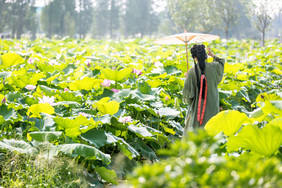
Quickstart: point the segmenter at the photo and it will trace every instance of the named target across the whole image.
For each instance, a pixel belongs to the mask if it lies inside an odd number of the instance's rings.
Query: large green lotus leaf
[[[99,166],[95,167],[95,171],[97,171],[101,177],[103,179],[110,183],[117,185],[118,185],[117,176],[114,170],[110,170],[104,167],[97,167]]]
[[[31,117],[34,117],[41,118],[41,117],[40,113],[53,114],[55,113],[54,108],[48,103],[41,103],[39,104],[35,104],[31,105],[29,109],[28,110],[27,115]]]
[[[19,55],[15,53],[7,53],[3,55],[1,55],[2,65],[5,67],[10,67],[14,65],[20,64],[24,62],[24,59]]]
[[[157,159],[159,158],[156,155],[155,151],[150,147],[144,143],[141,139],[136,139],[138,140],[131,144],[133,145],[135,149],[140,150],[140,151],[142,155],[143,156],[148,159],[152,161],[156,160]]]
[[[45,78],[46,77],[43,72],[39,73],[35,73],[31,75],[33,76],[29,77],[29,84],[36,85],[38,80],[42,79],[40,78]]]
[[[59,139],[59,138],[62,133],[61,131],[37,131],[33,132],[30,132],[29,134],[34,140],[42,142],[52,142]]]
[[[281,118],[282,116],[282,100],[278,100],[274,101],[265,101],[263,105],[262,103],[262,110],[264,114],[268,114],[271,113],[278,114]]]
[[[144,94],[150,94],[152,92],[151,88],[149,84],[145,82],[139,82],[138,84],[138,88],[141,93]]]
[[[67,136],[68,136],[72,138],[76,138],[77,136],[81,134],[82,131],[80,129],[81,126],[86,126],[91,125],[92,127],[90,128],[94,128],[98,126],[97,125],[92,118],[88,120],[86,117],[80,115],[74,119],[59,117],[55,117],[54,120],[57,125],[59,130],[65,130],[66,137]]]
[[[256,102],[273,101],[276,100],[282,100],[282,99],[279,95],[275,94],[262,93],[258,95],[256,99]]]
[[[237,136],[234,136],[230,137],[227,143],[227,151],[230,152],[238,150],[239,148],[243,148],[247,150],[251,150],[259,154],[269,156],[273,155],[279,148],[282,144],[282,129],[280,128],[282,123],[282,119],[280,117],[280,120],[276,120],[269,123],[264,127],[262,128],[258,128],[257,126],[251,125],[247,125],[239,132]]]
[[[172,108],[166,107],[165,108],[161,108],[158,110],[159,114],[160,117],[164,116],[168,118],[174,118],[178,116],[179,116],[180,112]]]
[[[5,105],[1,105],[0,108],[0,124],[1,124],[6,121],[14,119],[17,119],[18,118],[17,115],[16,111],[12,108],[9,108],[9,107]]]
[[[104,153],[97,149],[97,148],[83,144],[75,143],[71,144],[63,144],[58,146],[59,151],[63,152],[65,154],[70,155],[76,157],[81,156],[79,157],[83,157],[89,160],[101,160],[102,162],[107,164],[110,163],[110,155]]]
[[[76,96],[75,93],[71,92],[65,92],[57,94],[59,95],[58,100],[61,101],[70,101],[81,102],[82,98],[81,96]]]
[[[81,135],[82,139],[86,140],[87,141],[96,147],[99,148],[103,146],[107,143],[107,137],[105,133],[105,130],[103,129],[92,129],[82,134]]]
[[[8,140],[9,139],[5,139],[1,141],[0,142],[0,148],[5,149],[6,149],[13,152],[15,151],[21,153],[29,154],[33,154],[37,153],[37,150],[32,146],[28,143],[22,140],[16,140],[12,139]]]
[[[151,140],[153,139],[154,141],[155,139],[151,133],[144,127],[140,124],[138,125],[140,126],[135,126],[137,125],[130,124],[128,127],[129,130],[135,133],[138,137],[145,138]]]
[[[88,77],[85,77],[81,80],[76,80],[70,83],[70,87],[69,85],[70,90],[75,91],[83,90],[83,89],[87,91],[89,91],[94,88],[94,89],[98,89],[100,87],[100,83],[103,81],[101,79],[97,79]]]
[[[131,74],[132,70],[131,68],[127,68],[120,70],[114,70],[110,69],[106,68],[108,69],[102,69],[101,71],[102,73],[105,77],[106,78],[110,80],[119,81],[120,81],[125,78],[129,76]]]
[[[42,90],[46,96],[50,96],[50,97],[55,95],[53,94],[55,94],[57,90],[46,86],[44,85],[39,85],[37,92],[41,92],[40,96],[41,95],[42,98]]]
[[[103,114],[108,114],[113,115],[118,112],[120,103],[119,103],[116,101],[109,101],[110,99],[109,97],[105,97],[101,99],[97,102],[93,104],[94,109],[96,106],[98,110],[98,111]]]
[[[205,126],[205,128],[204,128],[207,132],[210,135],[214,136],[223,131],[223,133],[227,136],[231,136],[235,134],[243,124],[244,123],[249,120],[246,114],[240,112],[235,110],[225,110],[227,111],[222,111],[215,116],[210,119]]]

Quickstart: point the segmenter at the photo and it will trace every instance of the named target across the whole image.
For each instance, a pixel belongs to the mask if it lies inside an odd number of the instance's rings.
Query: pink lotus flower
[[[29,64],[33,64],[34,63],[34,59],[30,58],[29,57],[28,62]]]
[[[59,63],[55,60],[53,59],[47,63],[51,64],[49,65],[58,65]]]
[[[169,99],[168,95],[167,97],[166,95],[165,100],[168,101]]]
[[[126,116],[124,117],[120,117],[118,121],[122,123],[132,122],[132,120],[131,116]]]
[[[111,89],[111,92],[112,90],[115,94],[116,93],[120,91],[117,89]]]
[[[101,83],[101,86],[105,87],[109,87],[111,85],[111,81],[106,79]]]
[[[142,71],[137,69],[133,69],[133,73],[134,73],[139,76],[140,75],[142,74]]]
[[[64,88],[64,92],[66,92],[70,90],[68,88]]]
[[[6,100],[6,97],[4,97],[1,102],[3,104],[5,104]]]
[[[52,106],[55,106],[56,104],[54,102],[55,97],[54,96],[50,97],[46,96],[43,96],[43,98],[39,98],[38,96],[39,102],[37,103],[48,103]]]
[[[112,70],[116,70],[116,67],[112,67]]]
[[[86,117],[86,118],[90,115],[88,114],[83,112],[79,112],[78,115],[81,116],[79,115]]]
[[[36,87],[37,86],[31,85],[26,85],[25,88],[29,90],[34,90]]]
[[[90,59],[86,59],[85,62],[88,67],[90,66],[92,61]]]

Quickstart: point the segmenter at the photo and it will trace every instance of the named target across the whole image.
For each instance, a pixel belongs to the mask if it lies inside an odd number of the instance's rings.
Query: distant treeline
[[[20,39],[24,33],[35,39],[37,34],[40,34],[50,38],[68,36],[74,38],[84,38],[87,36],[100,39],[105,38],[118,38],[139,37],[157,35],[165,35],[182,32],[186,29],[191,32],[197,32],[218,34],[225,38],[259,38],[261,35],[263,39],[268,31],[268,36],[277,37],[282,33],[282,23],[281,4],[279,0],[260,0],[260,5],[258,0],[196,0],[44,0],[45,6],[41,7],[35,7],[35,0],[0,0],[0,32],[2,37],[7,36]]]

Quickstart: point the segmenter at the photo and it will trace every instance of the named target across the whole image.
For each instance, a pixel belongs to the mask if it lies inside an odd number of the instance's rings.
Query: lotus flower
[[[34,90],[36,87],[37,86],[31,85],[26,85],[25,88],[29,90]]]
[[[6,97],[4,97],[1,102],[3,104],[5,104],[6,100]]]
[[[89,115],[89,114],[83,112],[79,112],[78,115],[80,116],[81,115],[87,118]]]
[[[116,93],[120,91],[117,89],[111,89],[111,92],[112,90],[115,94]]]
[[[34,59],[30,58],[29,57],[28,62],[29,64],[33,64],[34,63]]]
[[[85,62],[88,67],[90,66],[92,61],[90,59],[86,59]]]
[[[158,61],[154,63],[154,66],[157,67],[163,67],[164,65],[159,61]]]
[[[68,88],[64,88],[64,92],[66,92],[70,90]]]
[[[120,117],[118,121],[122,123],[132,122],[132,120],[131,116],[126,116],[124,117]]]
[[[59,63],[55,60],[53,59],[47,63],[51,64],[49,65],[58,65]]]
[[[134,73],[139,76],[140,75],[142,74],[142,71],[137,69],[133,69],[133,73]]]
[[[166,95],[165,100],[168,101],[169,99],[168,95],[167,97]]]
[[[106,79],[100,84],[104,87],[109,87],[111,85],[111,81]]]
[[[43,96],[43,98],[39,98],[38,96],[39,102],[40,103],[49,103],[51,106],[55,106],[56,104],[54,102],[55,97],[54,96],[50,97],[47,96]]]

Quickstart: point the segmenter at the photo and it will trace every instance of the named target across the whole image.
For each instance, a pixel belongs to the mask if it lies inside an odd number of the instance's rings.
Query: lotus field
[[[282,187],[282,64],[282,44],[275,40],[268,42],[265,47],[261,47],[258,41],[250,40],[234,41],[216,41],[206,44],[217,56],[225,59],[224,77],[219,86],[221,112],[210,120],[203,128],[190,133],[186,142],[180,142],[183,132],[187,106],[182,100],[182,91],[185,79],[184,74],[187,70],[184,46],[164,46],[154,45],[151,40],[140,39],[117,41],[74,40],[66,38],[61,40],[38,39],[34,41],[20,40],[0,40],[0,176],[0,187],[29,187],[33,186],[44,187],[90,187],[121,184],[121,188],[129,184],[134,187],[201,187],[205,186],[220,187]],[[190,68],[194,61],[189,57]]]

